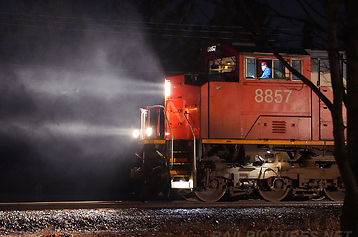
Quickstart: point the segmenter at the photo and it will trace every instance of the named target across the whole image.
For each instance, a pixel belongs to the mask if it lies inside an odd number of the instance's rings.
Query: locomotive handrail
[[[167,114],[164,106],[160,105],[155,105],[151,106],[147,106],[147,109],[154,108],[163,108],[163,110],[165,117],[167,121],[168,126],[171,134],[171,165],[170,169],[173,166],[174,162],[174,145],[172,129],[171,128]]]
[[[184,116],[187,121],[192,133],[193,137],[193,142],[194,140],[193,144],[194,148],[193,149],[194,156],[192,157],[194,158],[193,161],[194,173],[193,171],[195,177],[196,175],[196,139],[194,131],[191,124],[190,123],[186,115],[187,115],[187,112],[184,112]]]

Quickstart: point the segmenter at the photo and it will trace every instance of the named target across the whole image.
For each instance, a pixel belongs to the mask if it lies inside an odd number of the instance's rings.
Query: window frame
[[[262,80],[269,80],[276,79],[272,77],[273,75],[273,68],[272,63],[273,65],[273,59],[271,58],[256,58],[257,63],[256,61],[257,69],[256,71],[257,75],[257,79]],[[262,74],[263,76],[263,71],[261,70],[261,66],[262,62],[266,62],[266,64],[269,60],[270,62],[269,64],[268,62],[268,67],[271,68],[271,77],[267,78],[261,78]],[[259,71],[262,72],[260,77],[258,77],[259,73]]]
[[[268,58],[262,57],[248,56],[244,56],[243,59],[244,63],[243,68],[243,75],[245,80],[270,80],[285,81],[283,80],[290,81],[299,81],[300,79],[292,74],[277,58]],[[263,62],[267,62],[269,67],[270,67],[268,60],[269,61],[271,62],[271,77],[269,78],[260,78],[262,75],[259,78],[259,71],[263,73],[259,67],[259,66]],[[286,57],[286,61],[287,59],[290,65],[291,66],[297,70],[297,68],[300,70],[298,70],[302,75],[303,69],[303,64],[304,60],[301,58],[292,58]],[[248,60],[254,60],[254,77],[248,77]],[[280,63],[282,67],[282,70],[276,70],[275,69],[275,63]],[[282,73],[284,77],[280,78],[279,77],[275,77],[277,71],[280,71]],[[294,62],[299,62],[299,68],[296,65],[296,69],[294,66]],[[252,69],[249,70],[252,71]]]
[[[282,80],[289,80],[290,78],[289,72],[287,68],[282,64],[280,60],[276,59],[271,60],[273,61],[273,65],[274,65],[272,69],[273,78],[271,79]],[[282,68],[283,72],[279,70],[276,70],[275,67],[275,63],[278,62]],[[276,75],[276,71],[277,71],[281,72],[284,77],[275,77]]]
[[[300,59],[291,59],[290,62],[291,67],[298,71],[298,72],[302,74],[302,65],[303,67],[302,61],[304,60]],[[298,61],[300,62],[300,66],[299,70],[296,69],[293,64],[293,61]],[[290,72],[291,76],[291,80],[294,81],[300,81],[300,79],[291,73]]]
[[[231,73],[235,72],[238,68],[238,64],[237,62],[238,60],[235,54],[230,56],[225,56],[220,58],[216,58],[208,61],[208,74],[211,75],[216,75],[220,74]],[[232,63],[233,62],[235,63],[232,65],[223,64],[224,59],[231,59]],[[211,67],[215,65],[214,62],[219,62],[219,67],[217,71],[213,70],[212,69]],[[231,66],[234,68],[230,70],[232,71],[223,71],[225,70],[229,70],[222,67],[227,67]],[[221,67],[223,68],[220,68]]]
[[[257,58],[255,57],[245,57],[244,60],[244,78],[247,80],[255,80],[257,79],[256,75],[257,77],[256,73],[257,75],[256,68],[256,64]],[[248,74],[247,59],[252,59],[254,60],[254,64],[253,73],[254,73],[253,77],[248,77],[247,74],[248,76],[247,72]]]

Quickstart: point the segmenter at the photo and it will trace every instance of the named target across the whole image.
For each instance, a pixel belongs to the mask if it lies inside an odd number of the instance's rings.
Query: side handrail
[[[193,172],[195,177],[196,175],[196,139],[194,131],[191,124],[190,123],[186,115],[189,113],[185,112],[184,111],[184,116],[187,121],[193,136],[193,147],[194,145],[193,152],[194,154],[193,159],[194,157],[193,161],[193,165],[194,167]]]
[[[166,110],[165,111],[165,106],[159,105],[155,105],[151,106],[147,106],[147,109],[156,108],[162,108],[168,125],[171,135],[171,167],[169,168],[173,167],[174,163],[174,147],[173,134],[170,123],[169,122],[169,121]]]

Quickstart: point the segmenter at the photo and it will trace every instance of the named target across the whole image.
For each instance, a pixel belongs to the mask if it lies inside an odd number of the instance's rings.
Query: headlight
[[[165,97],[170,97],[171,91],[171,85],[170,81],[166,80],[165,81]]]
[[[146,130],[147,137],[148,135],[150,137],[153,133],[153,129],[150,127],[149,126]]]
[[[140,130],[134,130],[132,134],[133,136],[133,138],[138,138],[140,135]]]

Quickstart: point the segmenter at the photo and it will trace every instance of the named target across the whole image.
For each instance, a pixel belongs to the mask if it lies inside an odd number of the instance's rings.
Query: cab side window
[[[255,67],[255,58],[246,58],[245,61],[245,78],[249,79],[253,79],[256,78]]]
[[[257,60],[258,69],[257,67],[259,78],[265,79],[270,78],[272,78],[272,60]]]
[[[244,74],[246,79],[265,79],[288,80],[294,80],[292,81],[301,80],[297,76],[293,75],[278,59],[263,59],[251,57],[248,57],[244,59],[245,64],[244,67]],[[291,59],[290,62],[291,66],[299,72],[302,73],[302,60],[296,59]]]
[[[302,61],[300,60],[292,60],[291,63],[293,68],[299,72],[302,73]],[[292,80],[301,80],[298,77],[292,74]]]
[[[273,78],[274,77],[276,79],[286,79],[286,73],[285,66],[278,60],[274,60]]]

